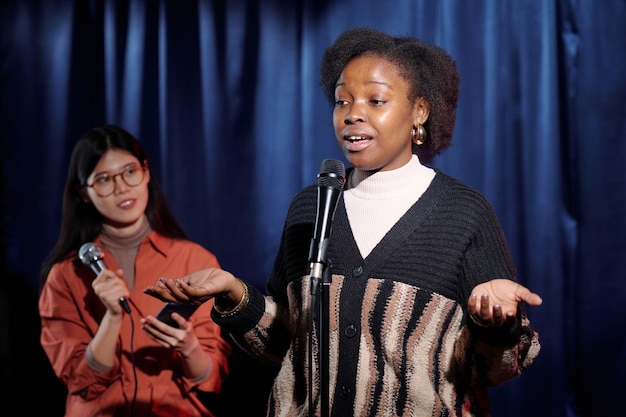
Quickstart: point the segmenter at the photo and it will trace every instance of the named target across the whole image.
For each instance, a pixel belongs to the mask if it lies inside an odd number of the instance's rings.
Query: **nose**
[[[352,106],[349,110],[344,120],[344,123],[349,125],[364,121],[364,117],[362,113],[357,105],[352,105]]]
[[[357,115],[353,112],[352,112],[348,114],[344,120],[345,123],[348,124],[354,124],[358,122],[362,122],[363,120],[363,118],[362,117]]]
[[[115,191],[118,192],[122,192],[120,191],[127,189],[125,188],[129,188],[126,182],[123,177],[123,173],[119,173],[117,174],[116,174],[111,177],[113,181],[115,187]]]

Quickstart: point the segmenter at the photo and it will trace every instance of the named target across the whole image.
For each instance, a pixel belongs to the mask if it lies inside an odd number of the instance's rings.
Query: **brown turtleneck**
[[[103,229],[101,233],[100,238],[104,246],[111,251],[119,266],[124,272],[124,277],[130,289],[134,290],[135,272],[135,261],[139,247],[144,237],[151,233],[151,228],[147,219],[144,215],[141,227],[134,234],[127,236],[123,236],[113,233],[112,231]]]

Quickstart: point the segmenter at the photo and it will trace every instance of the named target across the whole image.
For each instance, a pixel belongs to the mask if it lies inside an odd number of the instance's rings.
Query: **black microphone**
[[[92,242],[87,242],[82,245],[78,251],[78,255],[83,264],[89,265],[96,275],[100,274],[106,268],[103,260],[104,254],[101,248]],[[121,297],[119,302],[123,309],[129,314],[132,312],[127,301],[124,297]]]
[[[327,263],[327,249],[332,227],[332,223],[340,195],[343,189],[345,181],[345,169],[344,165],[341,161],[333,159],[325,159],[322,163],[317,178],[317,214],[314,235],[311,242],[309,254],[310,270],[311,279],[318,278],[322,278],[323,270]]]

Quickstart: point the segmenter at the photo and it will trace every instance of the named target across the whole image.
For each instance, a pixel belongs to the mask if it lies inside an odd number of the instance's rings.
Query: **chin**
[[[351,157],[347,156],[347,159],[350,165],[360,170],[365,171],[372,171],[377,170],[380,168],[376,165],[357,157]]]

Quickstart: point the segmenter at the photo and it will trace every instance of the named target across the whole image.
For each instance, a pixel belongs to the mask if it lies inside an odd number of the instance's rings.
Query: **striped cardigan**
[[[505,237],[492,208],[483,194],[438,171],[429,188],[385,236],[366,258],[362,258],[352,235],[342,197],[338,202],[328,252],[332,275],[329,293],[328,359],[330,416],[490,416],[487,387],[499,384],[517,375],[532,362],[539,352],[538,334],[532,329],[521,304],[516,325],[493,329],[481,328],[467,317],[466,307],[472,288],[479,283],[496,278],[515,278],[515,269]],[[311,298],[308,256],[317,210],[317,186],[311,186],[301,191],[292,201],[285,222],[280,246],[265,295],[250,285],[250,302],[241,313],[229,318],[213,317],[249,353],[265,360],[281,364],[268,404],[268,416],[309,416],[309,387],[314,386],[313,400],[316,415],[320,415],[318,367],[313,368],[313,384],[309,384],[309,318]],[[315,336],[313,351],[317,357],[317,340]]]

